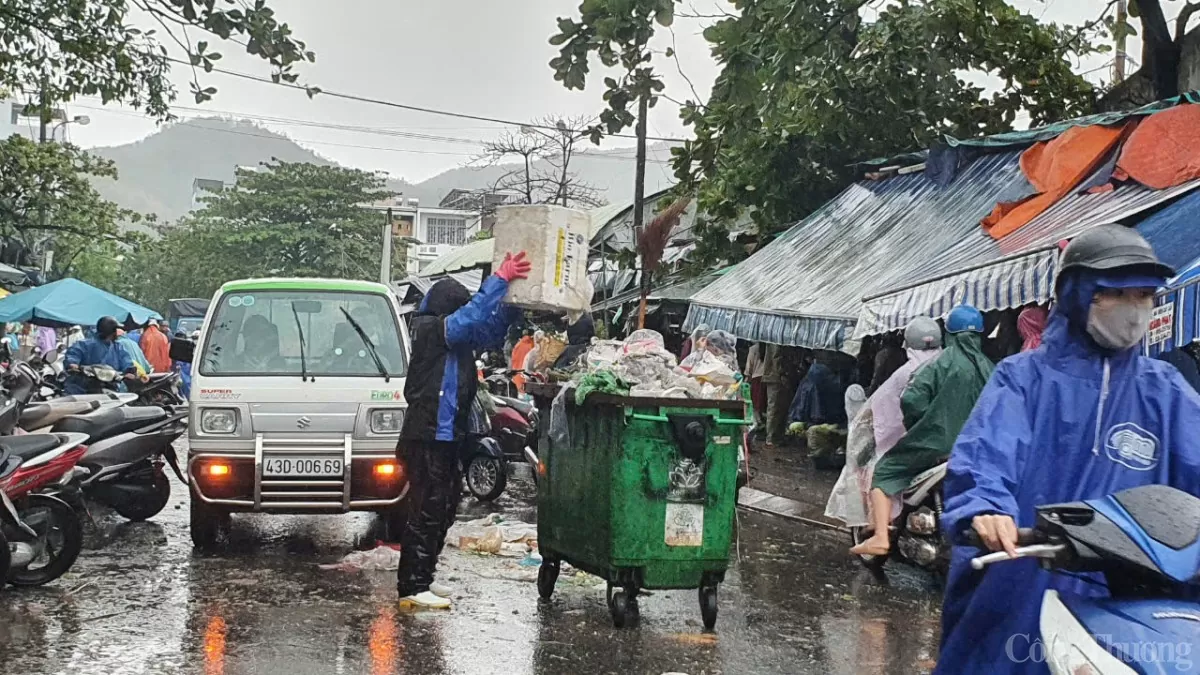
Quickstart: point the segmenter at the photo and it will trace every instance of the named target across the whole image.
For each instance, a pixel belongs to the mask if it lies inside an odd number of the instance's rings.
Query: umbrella
[[[0,322],[28,322],[41,326],[61,327],[74,325],[93,326],[102,316],[112,316],[128,327],[145,324],[152,319],[162,319],[158,313],[78,280],[67,278],[0,299]]]

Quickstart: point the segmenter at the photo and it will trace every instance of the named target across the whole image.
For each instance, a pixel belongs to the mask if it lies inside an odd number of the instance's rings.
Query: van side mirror
[[[195,343],[190,340],[183,338],[175,338],[170,342],[169,357],[174,361],[185,363],[192,363],[194,358]]]

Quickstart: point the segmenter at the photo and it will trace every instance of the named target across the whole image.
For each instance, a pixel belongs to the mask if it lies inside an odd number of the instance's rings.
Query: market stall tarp
[[[1052,295],[1058,243],[1096,225],[1127,221],[1157,206],[1193,192],[1200,184],[1199,180],[1165,190],[1154,190],[1135,183],[1122,184],[1113,190],[1097,193],[1080,192],[1069,195],[1029,223],[999,242],[983,235],[976,239],[967,239],[940,258],[932,258],[925,269],[886,292],[865,296],[854,333],[856,338],[902,329],[915,316],[944,317],[954,306],[967,302],[986,312],[1048,302]],[[1156,232],[1143,233],[1152,241],[1167,236]]]
[[[209,303],[209,299],[201,298],[184,298],[169,300],[168,315],[171,317],[202,317],[206,316]]]
[[[994,252],[996,243],[980,230],[979,221],[1000,201],[1013,201],[1029,194],[1032,189],[1018,168],[1019,151],[986,155],[969,164],[948,186],[940,187],[921,172],[909,173],[882,180],[857,183],[694,297],[685,327],[688,331],[701,322],[744,339],[811,348],[838,349],[858,318],[863,297],[895,287],[926,270],[955,266],[961,254],[955,252],[967,239]]]
[[[64,327],[73,325],[92,326],[103,316],[112,316],[127,326],[142,325],[153,319],[160,320],[162,316],[154,311],[75,279],[64,279],[0,299],[0,322],[30,322],[37,325]]]
[[[1200,335],[1200,274],[1200,240],[1196,226],[1200,219],[1200,190],[1182,198],[1140,223],[1137,228],[1151,243],[1162,260],[1176,268],[1178,273],[1158,295],[1151,330],[1145,341],[1146,352],[1155,355],[1195,341]]]

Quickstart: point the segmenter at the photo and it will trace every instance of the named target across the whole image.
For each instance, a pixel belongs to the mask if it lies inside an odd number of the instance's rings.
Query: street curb
[[[738,506],[753,511],[774,515],[824,529],[841,532],[849,532],[846,528],[827,522],[808,517],[802,514],[812,509],[799,501],[776,495],[748,487],[744,487],[739,491],[738,500]]]

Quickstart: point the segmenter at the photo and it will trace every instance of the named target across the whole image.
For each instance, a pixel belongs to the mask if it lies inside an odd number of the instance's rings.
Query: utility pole
[[[39,126],[39,144],[46,144],[48,125],[51,119],[52,112],[48,104],[48,77],[44,76],[41,85],[40,95]],[[42,274],[48,274],[51,268],[53,257],[53,239],[48,235],[43,245],[42,262]],[[45,178],[43,177],[42,203],[39,208],[39,225],[44,234],[48,223],[48,216],[45,203],[46,197],[44,186]]]
[[[1116,11],[1115,36],[1114,84],[1124,82],[1126,75],[1126,63],[1127,59],[1126,46],[1128,15],[1127,0],[1117,0]]]
[[[386,218],[383,228],[383,248],[381,258],[380,283],[390,286],[391,278],[393,238],[392,223],[393,225],[393,211],[390,206],[386,212],[385,218]]]
[[[648,98],[643,94],[639,99],[639,109],[636,131],[637,142],[636,151],[635,186],[633,212],[633,229],[635,236],[635,243],[640,249],[640,242],[644,229],[643,221],[646,155],[646,135],[648,108]],[[646,268],[644,256],[640,256],[641,262],[641,292],[639,305],[638,328],[644,329],[647,309],[647,300],[650,289],[650,279]]]

